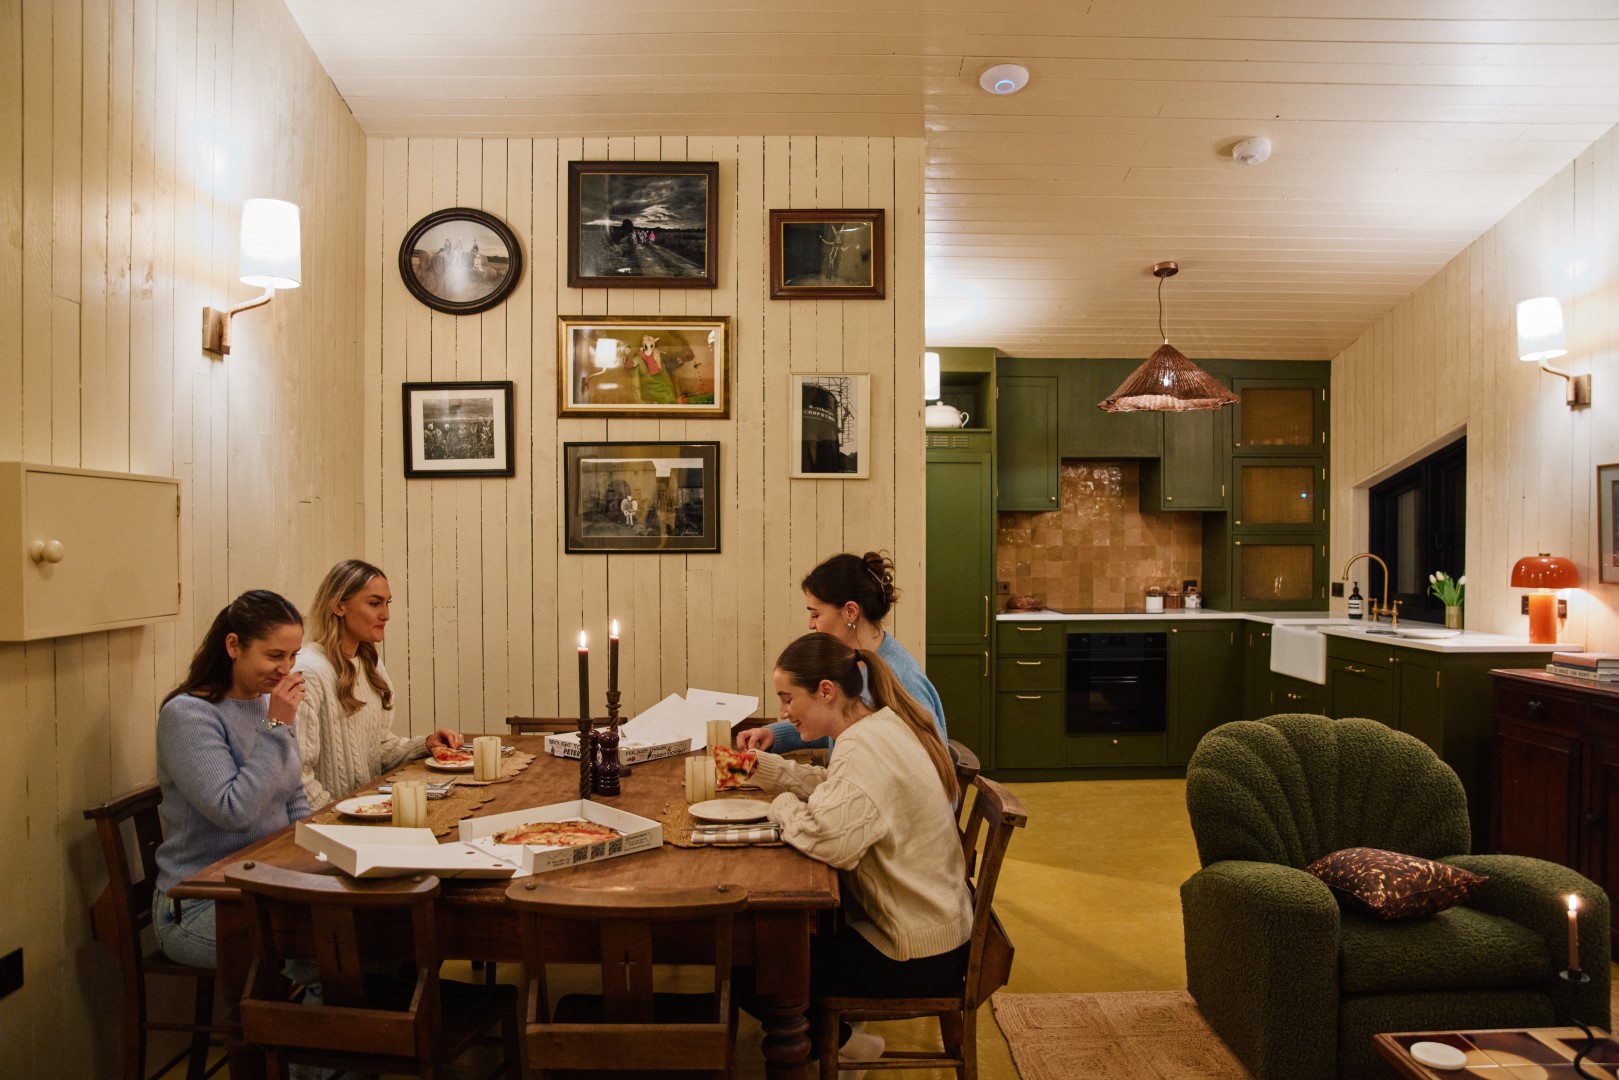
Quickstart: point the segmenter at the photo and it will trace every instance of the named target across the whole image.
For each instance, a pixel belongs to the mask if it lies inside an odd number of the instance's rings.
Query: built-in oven
[[[1065,725],[1067,734],[1164,733],[1166,724],[1167,656],[1167,634],[1161,633],[1070,633],[1067,640],[1067,678]]]

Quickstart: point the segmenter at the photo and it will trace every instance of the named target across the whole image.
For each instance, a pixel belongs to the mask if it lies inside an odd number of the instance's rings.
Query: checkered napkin
[[[720,826],[699,826],[692,831],[691,838],[694,844],[777,843],[782,839],[780,826],[770,823],[761,824]]]

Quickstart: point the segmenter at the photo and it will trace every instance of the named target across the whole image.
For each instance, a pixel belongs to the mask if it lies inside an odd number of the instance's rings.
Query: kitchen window
[[[1455,578],[1465,573],[1466,479],[1466,441],[1463,437],[1370,489],[1370,550],[1387,562],[1392,580],[1388,588],[1389,601],[1400,600],[1402,617],[1419,621],[1443,623],[1444,605],[1427,592],[1430,574],[1441,570]],[[1382,596],[1382,584],[1374,575],[1363,590],[1368,603]]]

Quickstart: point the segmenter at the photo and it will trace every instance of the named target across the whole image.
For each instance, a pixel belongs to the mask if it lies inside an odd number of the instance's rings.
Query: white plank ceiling
[[[993,345],[1016,356],[1144,356],[1157,344],[1152,262],[1176,258],[1183,272],[1166,286],[1170,339],[1192,357],[1330,358],[1619,120],[1619,0],[352,0],[287,0],[288,6],[368,135],[871,134],[925,137],[928,341],[942,345]],[[1010,60],[1032,70],[1030,86],[1013,97],[993,98],[976,86],[982,68]],[[1267,164],[1243,168],[1228,156],[1234,142],[1258,134],[1275,143]]]

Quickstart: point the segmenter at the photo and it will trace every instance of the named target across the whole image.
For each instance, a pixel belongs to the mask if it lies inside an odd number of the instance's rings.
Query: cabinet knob
[[[1049,497],[1049,502],[1057,502],[1057,496],[1054,495]]]
[[[1544,712],[1545,706],[1543,701],[1536,699],[1532,699],[1526,702],[1526,711],[1532,715],[1538,715]]]
[[[1168,501],[1173,501],[1173,497],[1174,496],[1170,495],[1165,497],[1167,502]]]
[[[57,540],[35,541],[30,548],[30,554],[35,563],[42,562],[55,564],[61,562],[65,556],[65,549],[61,542]]]
[[[1115,738],[1115,739],[1112,740],[1112,745],[1116,746],[1119,745],[1119,740]]]

